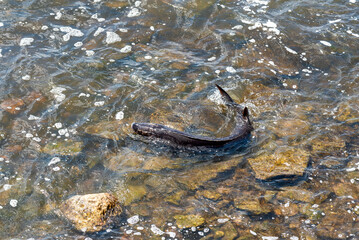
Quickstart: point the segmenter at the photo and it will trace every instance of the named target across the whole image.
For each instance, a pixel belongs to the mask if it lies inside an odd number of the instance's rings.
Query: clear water
[[[357,239],[359,206],[359,144],[357,135],[359,119],[359,4],[357,0],[337,1],[269,1],[265,0],[229,1],[151,1],[63,1],[29,0],[19,1],[1,0],[0,8],[0,239],[109,239],[113,238],[244,239]],[[214,84],[223,86],[237,102],[249,108],[255,129],[249,145],[229,154],[221,152],[202,153],[167,147],[133,134],[129,124],[135,121],[157,122],[196,134],[222,136],[228,135],[232,127],[232,116],[221,103]],[[125,211],[116,223],[97,233],[82,233],[54,213],[60,204],[75,194],[109,192],[118,197]],[[305,153],[305,168],[295,176],[289,176],[297,166],[291,155],[281,154],[289,149]],[[178,217],[194,215],[201,219],[184,229],[180,229]],[[270,168],[265,171],[252,162],[261,158]],[[139,215],[139,222],[128,224],[127,219]]]

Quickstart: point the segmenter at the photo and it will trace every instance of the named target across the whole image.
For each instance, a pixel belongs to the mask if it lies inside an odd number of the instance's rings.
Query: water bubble
[[[10,206],[15,207],[17,207],[18,202],[19,201],[15,199],[11,199],[10,202]]]

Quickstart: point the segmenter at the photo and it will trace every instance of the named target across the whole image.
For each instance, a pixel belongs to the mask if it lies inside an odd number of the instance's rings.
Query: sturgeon
[[[203,147],[221,147],[226,145],[232,143],[242,140],[249,136],[250,133],[253,129],[253,127],[249,117],[249,111],[247,107],[243,107],[235,102],[234,101],[225,90],[223,90],[220,86],[216,84],[216,88],[217,87],[227,107],[234,109],[237,113],[235,120],[236,124],[232,132],[229,136],[220,138],[209,137],[205,136],[194,135],[181,131],[171,128],[161,124],[149,123],[132,123],[131,127],[137,134],[148,137],[165,140],[172,144],[176,146]]]

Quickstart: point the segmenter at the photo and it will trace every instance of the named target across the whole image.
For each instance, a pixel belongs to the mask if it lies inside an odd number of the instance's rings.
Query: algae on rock
[[[257,157],[248,159],[248,161],[256,176],[256,178],[263,180],[268,180],[275,177],[290,176],[302,176],[308,164],[309,160],[309,154],[304,150],[299,148],[283,147],[279,147],[274,153],[264,154]]]
[[[64,140],[59,140],[57,141],[48,143],[43,147],[42,152],[52,155],[58,154],[59,155],[69,155],[73,156],[79,154],[82,150],[83,146],[83,142],[78,142],[71,140],[66,141]]]

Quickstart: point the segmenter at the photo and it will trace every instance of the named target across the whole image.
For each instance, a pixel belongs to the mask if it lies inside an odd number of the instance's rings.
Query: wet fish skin
[[[216,86],[220,92],[221,96],[227,106],[237,111],[237,116],[236,120],[237,124],[232,132],[228,137],[216,138],[211,137],[201,136],[194,135],[171,128],[161,124],[149,123],[138,123],[134,122],[131,126],[134,131],[138,134],[143,136],[166,140],[175,145],[181,146],[206,147],[221,147],[227,144],[236,142],[248,137],[253,128],[249,115],[249,111],[247,107],[244,108],[235,102],[233,100],[225,90],[216,84]]]

